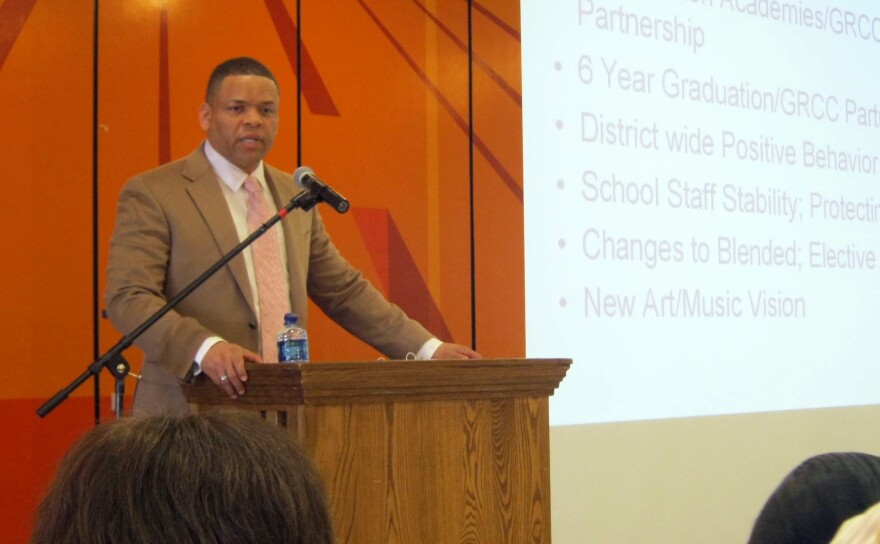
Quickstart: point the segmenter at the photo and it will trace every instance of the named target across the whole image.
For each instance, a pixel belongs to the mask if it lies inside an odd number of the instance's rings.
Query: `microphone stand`
[[[91,376],[97,376],[103,368],[107,368],[115,379],[115,397],[114,406],[117,420],[123,415],[124,378],[130,374],[130,365],[122,355],[123,351],[132,345],[135,340],[200,285],[290,212],[297,208],[307,211],[311,210],[318,202],[324,201],[320,195],[307,190],[299,193],[284,207],[183,289],[162,307],[135,329],[121,338],[115,345],[88,366],[86,370],[69,385],[57,393],[36,411],[39,416],[44,417],[62,402],[78,387]],[[140,375],[132,374],[139,379]]]

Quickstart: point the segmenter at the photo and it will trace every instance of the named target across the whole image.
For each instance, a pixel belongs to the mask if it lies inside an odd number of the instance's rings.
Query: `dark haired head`
[[[220,411],[194,415],[134,417],[99,426],[84,436],[66,455],[44,501],[39,507],[32,543],[156,543],[243,544],[247,543],[328,544],[333,542],[331,523],[320,477],[293,436],[249,413],[234,411]]]
[[[268,78],[274,82],[280,94],[280,88],[277,81],[271,71],[264,65],[260,62],[250,57],[237,57],[225,61],[214,68],[209,79],[206,91],[205,102],[210,103],[220,87],[223,81],[227,76],[240,75],[254,75]]]
[[[748,544],[827,544],[833,537],[842,523],[880,501],[880,457],[863,453],[827,453],[807,459],[787,475],[765,503],[754,525]]]

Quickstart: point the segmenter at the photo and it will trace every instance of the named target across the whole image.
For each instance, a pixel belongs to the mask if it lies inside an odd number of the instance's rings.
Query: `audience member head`
[[[880,500],[880,457],[863,453],[829,453],[809,458],[787,475],[765,503],[754,525],[748,544],[826,544],[831,541],[840,525],[849,518],[861,513]]]
[[[219,411],[193,415],[134,417],[98,426],[79,440],[67,454],[38,512],[32,542],[42,544],[75,543],[128,544],[156,543],[243,544],[247,543],[322,544],[333,542],[331,522],[320,476],[293,436],[252,414],[238,411]]]

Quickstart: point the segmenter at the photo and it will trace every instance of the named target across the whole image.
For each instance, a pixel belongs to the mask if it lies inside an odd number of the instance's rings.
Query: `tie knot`
[[[249,194],[253,195],[262,193],[262,188],[257,178],[253,175],[249,175],[245,180],[244,187]]]

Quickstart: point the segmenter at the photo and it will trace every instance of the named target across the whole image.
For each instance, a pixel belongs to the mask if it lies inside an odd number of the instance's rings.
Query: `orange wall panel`
[[[350,199],[353,206],[387,210],[406,241],[406,248],[419,270],[412,283],[426,285],[451,334],[445,339],[470,344],[470,244],[468,234],[468,134],[450,119],[450,114],[467,119],[467,53],[449,46],[449,39],[415,3],[400,5],[383,2],[351,0],[341,3],[303,2],[303,38],[338,109],[338,115],[326,115],[303,111],[303,160]],[[378,285],[378,277],[368,275],[372,267],[362,241],[340,233],[352,231],[353,217],[336,217],[323,212],[337,246]],[[345,334],[324,318],[310,315],[310,328],[317,337],[345,338]],[[458,19],[456,31],[466,35],[466,18]],[[348,358],[358,350],[347,349],[343,357]],[[449,228],[456,230],[456,236],[446,235]],[[333,356],[317,348],[321,357]]]
[[[7,257],[6,266],[0,267],[0,296],[4,310],[0,316],[6,356],[9,360],[0,383],[0,465],[6,469],[0,496],[0,519],[4,542],[26,542],[35,507],[68,444],[92,424],[92,383],[85,384],[43,421],[35,414],[36,409],[85,370],[93,355],[92,132],[92,4],[83,0],[32,1],[7,0],[0,5],[0,98],[8,122],[0,135],[0,169],[6,176],[0,225]]]
[[[479,141],[474,154],[475,261],[477,346],[482,352],[497,357],[525,357],[523,212],[522,127],[520,53],[518,2],[497,2],[481,2],[473,14],[474,71],[473,84],[474,132]]]
[[[190,153],[204,138],[196,118],[210,70],[224,58],[249,54],[271,67],[281,85],[280,133],[268,162],[291,172],[302,161],[351,200],[354,210],[343,216],[322,207],[327,226],[343,254],[379,288],[415,312],[444,339],[470,345],[475,325],[478,348],[488,357],[524,355],[521,119],[519,71],[519,4],[505,0],[473,2],[473,102],[469,103],[468,3],[425,0],[404,3],[381,0],[301,0],[304,65],[296,64],[297,1],[273,0],[101,2],[95,43],[94,0],[5,0],[0,3],[0,98],[22,121],[0,135],[0,168],[19,181],[7,183],[7,197],[16,199],[0,219],[12,264],[1,271],[4,330],[12,331],[8,342],[19,363],[11,366],[0,386],[0,402],[7,417],[0,427],[0,464],[21,468],[6,484],[0,518],[10,542],[26,541],[34,509],[60,457],[72,441],[93,424],[92,385],[87,383],[43,421],[32,412],[84,370],[96,352],[108,350],[121,336],[106,320],[96,319],[94,300],[101,311],[108,249],[119,189],[134,174]],[[313,311],[309,325],[316,360],[372,359],[379,354]],[[474,118],[473,202],[471,198],[470,110]],[[135,348],[124,354],[137,371],[143,358]],[[98,78],[93,78],[93,47],[98,44]],[[297,111],[297,81],[302,81],[302,111]],[[113,386],[106,372],[101,379],[105,395]],[[98,96],[97,120],[93,127],[93,90]],[[471,255],[476,262],[476,285],[472,285]],[[101,399],[104,420],[110,401]],[[129,398],[135,381],[126,380]]]
[[[7,366],[5,379],[0,382],[0,398],[36,398],[57,390],[73,378],[73,369],[84,370],[92,353],[92,257],[91,94],[91,48],[90,13],[87,2],[58,2],[36,2],[16,36],[0,71],[0,97],[10,122],[0,134],[0,169],[7,174],[4,212],[0,217],[0,225],[11,259],[0,271],[0,286],[4,308],[0,321],[9,350],[22,363]],[[50,372],[34,372],[45,365],[52,360]]]

